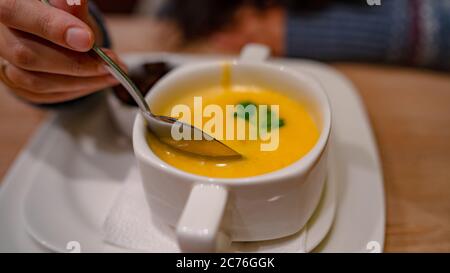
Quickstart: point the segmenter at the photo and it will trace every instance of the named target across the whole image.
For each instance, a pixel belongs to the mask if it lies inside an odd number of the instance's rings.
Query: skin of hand
[[[241,48],[248,43],[257,43],[266,45],[272,50],[272,54],[276,56],[280,56],[284,55],[285,27],[285,11],[282,7],[274,6],[263,10],[250,6],[243,6],[237,10],[231,23],[221,30],[211,35],[209,42],[213,47],[222,52],[235,53],[240,52]]]
[[[103,62],[95,56],[87,53],[96,41],[94,37],[101,37],[99,30],[94,21],[89,14],[87,0],[81,0],[81,5],[69,6],[66,0],[52,0],[49,6],[37,0],[0,0],[0,57],[6,61],[3,67],[3,81],[15,95],[32,103],[44,104],[61,102],[78,98],[117,84],[116,80],[108,74]],[[107,54],[124,67],[123,63],[119,59],[112,51],[106,50]]]

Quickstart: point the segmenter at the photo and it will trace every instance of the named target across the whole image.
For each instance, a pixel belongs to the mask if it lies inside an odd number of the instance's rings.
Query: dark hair
[[[282,6],[290,10],[295,11],[315,9],[323,8],[333,0],[169,0],[160,12],[160,17],[173,20],[178,24],[186,39],[195,39],[210,34],[224,26],[230,19],[239,7],[245,5],[250,5],[260,9],[264,9],[273,6]],[[354,1],[352,0],[340,0],[343,1]]]

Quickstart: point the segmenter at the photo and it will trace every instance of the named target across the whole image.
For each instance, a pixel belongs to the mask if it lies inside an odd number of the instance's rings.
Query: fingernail
[[[81,28],[75,27],[71,27],[66,31],[65,36],[66,43],[71,47],[76,50],[82,51],[86,51],[90,50],[91,44],[91,36],[89,32]]]

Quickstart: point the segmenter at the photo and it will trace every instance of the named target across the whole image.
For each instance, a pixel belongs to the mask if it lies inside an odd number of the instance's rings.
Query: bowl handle
[[[271,52],[269,47],[259,44],[246,44],[241,51],[239,60],[241,61],[248,62],[263,62],[270,57]]]
[[[227,249],[230,245],[231,241],[229,236],[221,229],[221,225],[227,203],[228,195],[228,190],[222,186],[203,184],[197,184],[192,188],[186,204],[176,228],[176,234],[179,247],[182,252],[219,252]]]

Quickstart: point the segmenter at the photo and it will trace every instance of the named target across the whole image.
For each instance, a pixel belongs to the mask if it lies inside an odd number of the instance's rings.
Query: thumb
[[[52,7],[62,10],[78,18],[87,24],[91,29],[94,35],[97,39],[101,39],[102,36],[99,28],[95,20],[90,16],[89,9],[88,0],[47,0]],[[96,42],[101,43],[101,40]]]
[[[88,0],[49,0],[49,3],[54,7],[65,11],[77,17],[83,21],[87,23],[89,22]]]

